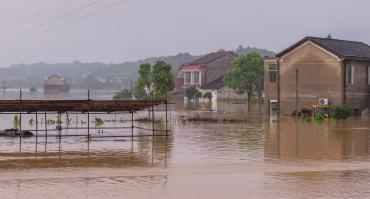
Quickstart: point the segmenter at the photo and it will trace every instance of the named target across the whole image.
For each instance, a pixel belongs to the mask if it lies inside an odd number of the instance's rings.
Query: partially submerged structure
[[[285,50],[276,55],[276,58],[266,58],[264,66],[265,70],[265,109],[267,113],[277,112],[283,115],[289,115],[297,110],[319,104],[332,106],[339,105],[346,105],[352,108],[355,114],[367,115],[369,113],[370,99],[370,46],[362,42],[341,40],[328,38],[306,37]]]
[[[54,75],[49,76],[45,81],[44,86],[44,93],[47,94],[56,94],[63,93],[69,90],[69,87],[66,83],[63,77],[59,75],[54,74]]]
[[[240,98],[240,95],[235,94],[233,90],[226,87],[223,81],[225,75],[231,67],[233,63],[238,56],[237,54],[231,51],[219,50],[219,51],[210,53],[195,60],[189,63],[187,63],[181,66],[178,72],[178,79],[183,80],[183,84],[177,84],[176,90],[183,92],[184,88],[194,87],[198,88],[202,92],[211,92],[215,99]]]

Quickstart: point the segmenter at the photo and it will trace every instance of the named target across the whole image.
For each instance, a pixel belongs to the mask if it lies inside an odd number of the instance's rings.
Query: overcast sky
[[[241,45],[270,49],[277,52],[282,50],[294,42],[308,35],[315,36],[325,36],[330,32],[334,38],[363,41],[370,44],[370,27],[369,23],[370,15],[370,0],[357,0],[353,1],[345,0],[128,0],[111,8],[76,21],[75,20],[113,4],[120,0],[0,0],[0,67],[7,67],[12,64],[42,62],[54,63],[78,61],[89,62],[98,61],[108,63],[117,63],[127,61],[132,61],[152,56],[172,55],[182,52],[188,52],[192,54],[202,54],[220,49],[234,49]],[[65,25],[61,25],[71,21],[76,22]]]

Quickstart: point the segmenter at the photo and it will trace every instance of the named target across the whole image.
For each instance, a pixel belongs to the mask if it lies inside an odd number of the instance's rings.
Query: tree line
[[[123,90],[119,92],[114,95],[113,99],[154,99],[163,100],[168,98],[168,93],[174,90],[175,86],[174,79],[175,75],[172,71],[172,66],[164,61],[158,61],[153,65],[147,63],[141,64],[138,71],[138,78],[135,84],[132,88]]]

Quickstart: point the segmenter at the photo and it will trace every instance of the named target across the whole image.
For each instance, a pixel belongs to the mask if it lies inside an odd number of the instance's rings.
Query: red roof
[[[181,69],[181,71],[193,71],[204,70],[208,70],[208,68],[204,66],[194,65],[184,65]]]

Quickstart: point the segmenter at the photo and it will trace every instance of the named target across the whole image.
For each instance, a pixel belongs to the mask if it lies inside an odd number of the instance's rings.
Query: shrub
[[[333,107],[330,111],[330,116],[338,121],[342,121],[346,119],[351,116],[352,116],[352,109],[350,107],[344,106],[337,106]]]
[[[104,124],[104,121],[100,118],[95,118],[95,124],[96,126],[100,126]]]
[[[137,99],[149,99],[149,97],[144,89],[142,89],[136,86],[133,91],[133,96]]]
[[[121,90],[121,91],[116,93],[113,97],[114,100],[130,99],[132,98],[132,92],[128,89],[123,89],[125,90]]]
[[[320,114],[317,114],[315,118],[316,122],[320,124],[324,122],[325,121],[325,117],[323,113],[318,113]]]
[[[211,92],[206,92],[205,94],[204,92],[203,98],[207,98],[210,102],[211,101],[213,96]]]
[[[15,115],[13,119],[13,128],[17,129],[19,125],[20,121],[19,120],[18,115]]]
[[[198,91],[198,89],[194,87],[188,87],[190,88],[186,88],[185,91],[185,97],[186,97],[191,100],[200,98],[201,96],[202,98],[202,93]]]

